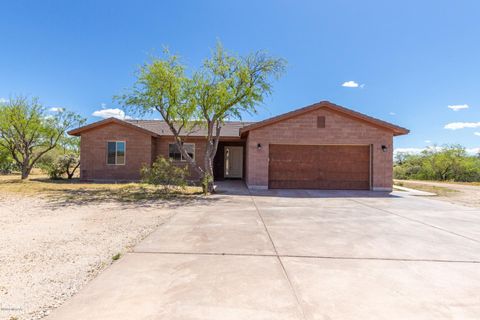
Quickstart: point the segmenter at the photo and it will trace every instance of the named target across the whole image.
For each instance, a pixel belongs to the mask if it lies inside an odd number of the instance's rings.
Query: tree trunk
[[[205,157],[205,168],[202,181],[202,187],[204,194],[213,193],[214,193],[214,186],[213,165],[213,158],[211,157]]]
[[[80,162],[79,161],[70,173],[68,169],[67,170],[67,179],[72,179],[74,175],[74,174],[79,167],[80,166]]]
[[[22,166],[21,175],[21,179],[23,180],[27,179],[31,171],[31,169],[28,165],[24,165]]]

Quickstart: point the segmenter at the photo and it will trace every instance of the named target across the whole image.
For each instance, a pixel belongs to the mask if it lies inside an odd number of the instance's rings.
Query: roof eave
[[[153,136],[158,137],[158,134],[149,130],[140,127],[125,121],[115,118],[112,117],[99,121],[71,130],[67,132],[69,135],[76,136],[81,136],[82,133],[88,131],[92,130],[100,126],[102,126],[111,123],[115,123],[144,133]]]
[[[402,130],[394,131],[394,136],[398,136],[405,135],[410,133],[410,130],[406,129]]]
[[[327,108],[329,109],[363,121],[392,132],[395,136],[408,134],[410,132],[408,129],[397,126],[379,119],[377,119],[332,103],[328,101],[322,101],[317,103],[274,117],[258,122],[240,129],[240,136],[244,135],[249,131],[253,130],[279,122],[283,121],[296,116],[321,108]]]

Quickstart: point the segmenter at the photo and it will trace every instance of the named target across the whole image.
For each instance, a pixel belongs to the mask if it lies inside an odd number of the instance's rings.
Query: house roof
[[[149,135],[156,136],[158,135],[156,133],[130,123],[116,118],[111,117],[106,119],[89,124],[72,130],[68,132],[68,134],[76,136],[80,136],[81,134],[82,133],[96,128],[102,126],[113,123],[127,127],[144,133]]]
[[[163,136],[173,136],[170,129],[165,121],[157,120],[126,120],[124,121],[134,125],[155,133],[155,134]],[[223,124],[221,131],[221,137],[239,137],[240,129],[246,126],[253,124],[254,122],[228,121]],[[194,127],[188,135],[188,136],[199,137],[205,137],[207,134],[207,129],[203,127]]]
[[[393,132],[394,136],[408,134],[410,130],[366,115],[341,106],[332,103],[328,101],[322,101],[317,103],[289,112],[246,126],[240,129],[240,134],[243,135],[249,131],[273,124],[309,112],[322,108],[325,108],[341,114],[370,124]]]
[[[77,128],[68,132],[71,135],[79,136],[84,132],[110,123],[114,123],[134,129],[153,136],[173,136],[173,135],[165,121],[157,120],[122,120],[115,118],[110,118]],[[221,131],[221,137],[239,137],[239,130],[243,127],[251,124],[254,122],[248,122],[233,121],[229,122],[225,122]],[[207,134],[207,129],[200,127],[198,127],[189,132],[188,136],[193,137],[205,137]]]
[[[404,128],[363,114],[327,101],[323,101],[318,103],[286,113],[258,122],[252,122],[230,121],[224,123],[221,132],[221,137],[237,137],[246,135],[250,131],[282,121],[286,120],[293,117],[322,108],[325,108],[346,116],[392,132],[395,136],[407,134],[409,130]],[[69,131],[68,134],[78,136],[84,132],[110,123],[114,123],[137,130],[149,135],[156,136],[173,136],[168,126],[165,121],[157,120],[121,120],[114,118],[109,118]],[[205,128],[198,127],[187,135],[191,137],[205,137],[207,133]]]

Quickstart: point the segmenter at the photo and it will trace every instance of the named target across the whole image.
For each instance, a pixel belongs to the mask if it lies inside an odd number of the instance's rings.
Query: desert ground
[[[167,198],[162,194],[158,194],[147,187],[136,184],[122,185],[93,185],[64,182],[53,182],[37,176],[26,182],[20,182],[17,176],[0,177],[0,278],[0,319],[40,319],[73,295],[105,268],[113,263],[175,213],[171,208],[193,201],[196,195],[182,194]]]

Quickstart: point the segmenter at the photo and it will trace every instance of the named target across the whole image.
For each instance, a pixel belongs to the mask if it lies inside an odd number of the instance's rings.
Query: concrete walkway
[[[369,192],[275,190],[250,193],[238,181],[219,185],[219,192],[208,205],[180,208],[175,216],[136,247],[134,251],[122,258],[90,283],[75,297],[53,313],[48,319],[222,319],[478,319],[480,314],[480,212],[476,209],[457,206],[435,200],[413,197],[396,192],[391,195]]]

